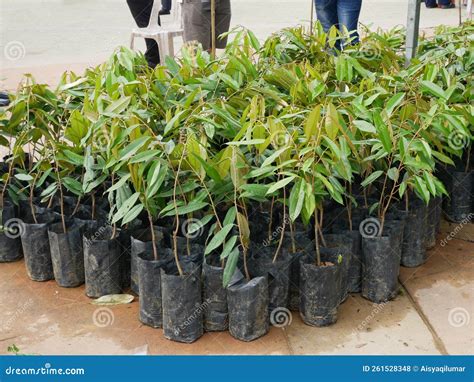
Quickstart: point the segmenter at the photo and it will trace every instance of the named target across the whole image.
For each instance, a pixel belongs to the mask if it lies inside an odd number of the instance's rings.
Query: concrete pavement
[[[97,64],[105,60],[118,45],[129,45],[130,31],[134,25],[125,0],[14,0],[0,0],[0,88],[15,89],[24,72],[32,73],[41,82],[55,83],[63,71],[72,70],[80,72],[88,66]],[[282,28],[310,22],[310,0],[232,0],[233,12],[232,26],[242,25],[254,31],[260,39],[264,39],[273,32]],[[361,15],[360,22],[373,28],[391,28],[397,25],[405,25],[408,0],[364,0]],[[426,29],[441,24],[456,25],[458,21],[458,10],[426,9],[422,4],[421,28]],[[140,41],[138,48],[143,48],[144,44]]]
[[[191,346],[165,340],[162,331],[142,325],[138,320],[138,301],[122,306],[100,307],[91,304],[91,300],[84,295],[84,287],[68,289],[58,287],[54,281],[39,283],[30,281],[26,275],[23,261],[9,264],[0,264],[0,304],[2,311],[0,318],[0,354],[6,353],[9,345],[16,344],[21,353],[34,354],[276,354],[473,354],[474,334],[472,318],[474,314],[474,277],[473,273],[474,243],[455,238],[443,247],[439,245],[429,252],[429,259],[423,266],[411,269],[403,268],[400,278],[404,286],[395,300],[384,304],[373,304],[355,293],[340,307],[337,324],[324,328],[315,328],[304,325],[297,313],[293,312],[290,325],[282,327],[272,327],[268,335],[250,343],[239,342],[226,333],[207,333]],[[474,241],[474,225],[466,225],[462,231],[471,232],[470,239]],[[446,231],[438,236],[438,244],[448,235]]]

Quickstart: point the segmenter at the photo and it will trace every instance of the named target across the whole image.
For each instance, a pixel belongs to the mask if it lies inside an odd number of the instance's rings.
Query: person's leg
[[[127,0],[127,3],[138,27],[140,28],[144,28],[148,26],[150,20],[151,12],[153,5],[153,0]],[[158,45],[155,40],[149,39],[145,39],[147,49],[145,53],[145,56],[150,67],[155,67],[159,64],[160,60]]]
[[[231,20],[231,4],[230,0],[217,0],[216,3],[216,49],[225,49],[227,44],[227,37],[223,38],[218,38],[223,34],[229,31]]]
[[[172,0],[161,0],[161,6],[160,15],[163,15],[170,14],[172,5]]]
[[[452,0],[438,0],[438,6],[439,8],[446,9],[455,8],[455,5],[450,1]]]
[[[425,0],[425,6],[428,8],[437,8],[437,4],[436,0]]]
[[[337,0],[314,0],[316,10],[317,18],[323,27],[324,31],[327,32],[333,25],[337,26],[338,22],[337,11]]]
[[[314,0],[315,4],[317,19],[321,24],[325,32],[328,32],[331,27],[334,26],[338,27],[337,4],[337,0]],[[339,38],[335,43],[335,48],[340,51],[341,45]]]
[[[184,32],[184,40],[186,43],[193,42],[201,43],[203,50],[209,50],[211,46],[210,27],[211,23],[210,18],[210,1],[204,3],[200,0],[183,0],[182,9]]]
[[[362,0],[337,0],[337,13],[338,17],[339,29],[342,30],[342,26],[345,26],[350,33],[350,37],[353,38],[352,43],[359,43],[359,35],[357,31],[359,18],[362,2]]]

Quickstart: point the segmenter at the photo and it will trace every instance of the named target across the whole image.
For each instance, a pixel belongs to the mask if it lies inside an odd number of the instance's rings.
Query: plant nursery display
[[[327,326],[337,322],[339,306],[354,292],[378,304],[397,297],[400,266],[417,267],[427,260],[427,249],[434,247],[441,217],[458,222],[473,214],[474,64],[474,24],[470,21],[457,28],[439,28],[434,37],[420,39],[419,52],[408,67],[404,65],[404,30],[365,32],[359,43],[337,50],[337,41],[346,37],[334,28],[325,34],[318,23],[310,32],[301,26],[280,31],[261,44],[251,31],[237,29],[224,54],[216,58],[195,47],[184,47],[179,58],[167,58],[165,64],[150,69],[142,55],[120,47],[106,63],[88,70],[81,76],[67,71],[55,90],[27,75],[8,107],[0,108],[0,144],[8,153],[0,164],[0,263],[24,259],[27,273],[33,281],[55,280],[60,287],[72,288],[85,284],[85,294],[91,299],[132,290],[139,298],[139,320],[145,325],[162,329],[166,339],[188,343],[196,341],[207,331],[229,331],[234,338],[247,342],[266,335],[278,312],[298,311],[306,325]]]

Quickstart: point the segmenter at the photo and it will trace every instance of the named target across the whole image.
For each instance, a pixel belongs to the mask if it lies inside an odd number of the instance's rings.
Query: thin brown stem
[[[314,225],[315,237],[315,242],[316,258],[316,262],[319,267],[321,265],[321,261],[320,250],[319,242],[318,221],[318,214],[317,209],[315,209],[314,213],[315,227]]]
[[[275,263],[280,252],[283,243],[285,230],[286,226],[286,189],[284,186],[283,191],[284,198],[283,205],[283,221],[282,226],[279,243],[275,253],[273,259],[272,263]]]
[[[149,224],[151,232],[152,241],[152,245],[154,260],[157,261],[159,260],[156,242],[156,237],[153,223],[153,219],[150,213],[148,211],[148,216]]]
[[[179,217],[177,204],[176,197],[176,191],[178,184],[179,175],[184,155],[184,149],[178,165],[177,173],[175,179],[173,191],[173,201],[175,209],[176,222],[176,226],[173,235],[173,243],[174,249],[173,247],[174,256],[178,271],[180,276],[183,276],[183,271],[179,261],[178,250],[177,237],[179,229]]]

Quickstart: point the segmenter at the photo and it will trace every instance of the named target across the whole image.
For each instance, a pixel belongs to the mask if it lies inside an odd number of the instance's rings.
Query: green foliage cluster
[[[383,223],[391,204],[411,192],[426,202],[447,192],[435,173],[438,164],[450,164],[472,146],[474,121],[473,92],[474,57],[473,40],[474,24],[469,22],[457,28],[439,28],[434,37],[420,40],[419,53],[408,68],[403,66],[404,30],[367,32],[359,45],[349,46],[341,53],[334,50],[335,40],[341,37],[335,29],[326,34],[318,24],[311,35],[304,27],[285,29],[273,35],[261,44],[250,31],[236,29],[233,41],[222,56],[212,60],[206,52],[184,47],[180,58],[166,60],[165,65],[149,70],[142,55],[121,48],[104,64],[87,70],[82,76],[66,72],[55,90],[27,76],[9,107],[0,111],[0,142],[9,152],[1,173],[1,204],[6,196],[16,202],[39,192],[45,202],[56,195],[70,194],[83,199],[99,194],[109,197],[111,224],[126,225],[145,213],[151,223],[162,217],[173,217],[176,236],[180,222],[193,217],[191,232],[209,226],[206,254],[218,250],[225,267],[225,282],[229,281],[241,253],[245,256],[250,244],[249,204],[268,203],[292,220],[318,226],[325,201],[330,200],[345,206],[357,204],[351,189],[357,180],[367,194],[378,196],[372,210]]]

